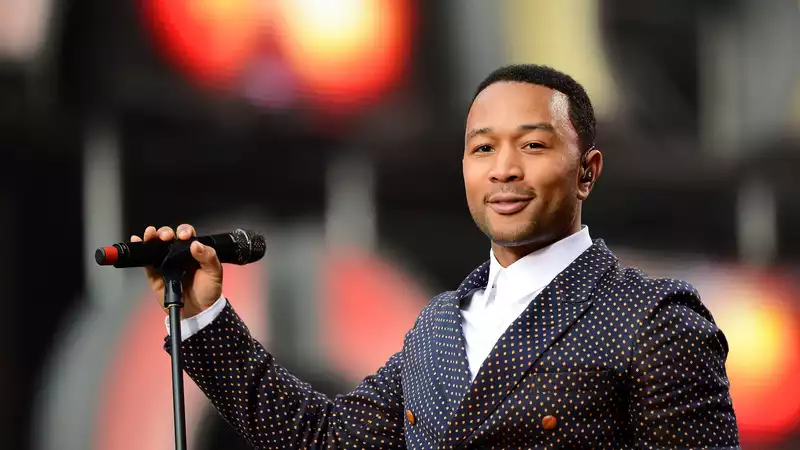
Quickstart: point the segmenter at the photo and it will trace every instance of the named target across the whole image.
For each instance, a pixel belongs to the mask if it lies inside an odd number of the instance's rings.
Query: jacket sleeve
[[[728,350],[727,341],[708,310],[702,304],[696,291],[690,287],[661,300],[650,317],[643,323],[632,356],[629,425],[636,448],[713,448],[740,449],[738,430],[725,367]]]
[[[404,447],[403,399],[401,381],[403,358],[402,352],[393,355],[383,367],[360,383],[351,393],[331,399],[313,390],[310,385],[298,379],[276,363],[271,355],[252,336],[229,302],[220,315],[209,325],[182,343],[186,372],[196,383],[223,417],[253,446],[260,449],[315,448],[393,448]],[[168,340],[165,349],[170,349]]]

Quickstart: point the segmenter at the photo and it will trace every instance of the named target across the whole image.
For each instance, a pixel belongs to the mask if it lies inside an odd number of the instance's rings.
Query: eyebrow
[[[522,124],[516,128],[520,131],[533,131],[540,130],[555,133],[555,129],[552,124],[545,122],[539,122],[541,123],[529,124]],[[474,129],[467,133],[466,138],[468,140],[474,137],[481,135],[489,134],[493,132],[493,129],[489,127]]]

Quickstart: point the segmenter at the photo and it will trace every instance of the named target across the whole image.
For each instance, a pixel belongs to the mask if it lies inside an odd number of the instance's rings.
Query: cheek
[[[548,209],[553,207],[557,207],[570,196],[574,195],[577,187],[572,181],[576,175],[571,167],[566,164],[555,164],[548,167],[541,166],[534,168],[530,168],[526,175],[530,180],[529,182],[536,191],[544,208]]]
[[[484,186],[485,177],[477,171],[473,169],[465,169],[463,174],[464,178],[465,189],[467,197],[470,202],[475,201],[478,199],[482,200],[485,188]]]
[[[552,161],[550,164],[530,164],[526,169],[525,175],[534,188],[544,191],[560,191],[570,184],[573,176],[571,168],[567,161],[562,158]]]

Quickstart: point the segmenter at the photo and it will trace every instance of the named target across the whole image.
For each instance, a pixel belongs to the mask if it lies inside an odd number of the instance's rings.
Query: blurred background
[[[96,267],[92,257],[95,247],[126,240],[146,227],[193,222],[203,235],[249,226],[267,235],[268,255],[259,264],[226,268],[226,294],[255,334],[283,365],[328,395],[348,391],[401,347],[404,334],[432,294],[453,288],[488,256],[489,244],[473,224],[464,201],[461,162],[465,116],[475,87],[493,69],[511,62],[545,63],[571,74],[586,87],[595,106],[606,169],[583,213],[593,238],[603,238],[625,264],[641,266],[652,275],[684,278],[696,286],[726,334],[731,348],[727,364],[743,445],[750,450],[800,448],[800,285],[800,194],[796,188],[800,163],[800,3],[796,0],[62,0],[0,0],[0,231],[6,238],[0,261],[0,290],[4,292],[0,325],[0,447],[13,450],[173,449],[169,356],[163,350],[164,320],[139,271]],[[186,394],[189,443],[193,450],[246,448],[189,381]]]

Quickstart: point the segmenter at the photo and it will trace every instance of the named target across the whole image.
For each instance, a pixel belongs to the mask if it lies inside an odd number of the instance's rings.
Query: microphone
[[[191,238],[187,240],[132,242],[119,243],[99,248],[95,251],[95,261],[102,266],[107,266],[111,265],[116,268],[124,268],[149,266],[160,267],[169,256],[171,263],[176,262],[182,265],[188,265],[196,262],[189,251],[190,244],[194,241],[198,241],[207,246],[214,248],[221,263],[228,263],[243,265],[258,261],[265,255],[266,247],[265,239],[261,234],[248,230],[237,229],[232,232]]]

